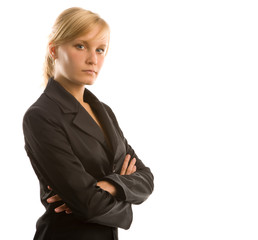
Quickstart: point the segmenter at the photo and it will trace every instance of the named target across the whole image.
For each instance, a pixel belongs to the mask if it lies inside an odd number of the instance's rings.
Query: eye
[[[100,48],[99,47],[96,51],[101,54],[103,54],[105,51],[105,49]]]
[[[86,48],[83,46],[85,45],[80,44],[76,44],[75,46],[76,48],[81,50]]]

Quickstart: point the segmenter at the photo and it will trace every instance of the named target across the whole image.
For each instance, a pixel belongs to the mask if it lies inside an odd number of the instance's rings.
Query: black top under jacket
[[[103,127],[105,134],[79,102],[55,80],[51,78],[44,92],[39,98],[26,112],[23,121],[23,128],[25,140],[25,149],[40,183],[40,190],[41,200],[47,211],[39,219],[36,226],[35,240],[102,240],[117,239],[117,228],[129,229],[132,221],[132,213],[131,204],[139,204],[146,200],[153,190],[153,176],[149,168],[145,166],[125,139],[114,114],[108,106],[97,99],[90,91],[85,88],[84,95],[84,101],[90,105]],[[137,171],[130,175],[119,175],[126,153],[136,158]],[[116,186],[118,193],[115,197],[95,185],[100,180],[108,181]],[[72,214],[56,213],[53,210],[64,202],[72,210]],[[47,198],[56,194],[64,201],[50,204],[46,202]],[[53,190],[49,190],[46,186],[50,186]]]

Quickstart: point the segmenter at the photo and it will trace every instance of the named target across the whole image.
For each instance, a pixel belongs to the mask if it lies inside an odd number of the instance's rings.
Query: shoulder
[[[52,100],[44,93],[42,93],[40,97],[29,107],[25,113],[23,118],[23,122],[28,120],[31,119],[43,119],[52,121],[56,119],[60,119],[62,113],[58,105]]]

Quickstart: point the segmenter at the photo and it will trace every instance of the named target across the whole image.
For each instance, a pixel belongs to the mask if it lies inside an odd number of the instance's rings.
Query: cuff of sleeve
[[[114,185],[116,189],[116,194],[115,198],[120,201],[124,201],[126,200],[126,196],[124,191],[121,185],[117,183],[114,179],[115,178],[116,180],[116,173],[109,175],[103,178],[103,179],[101,180],[106,181]]]

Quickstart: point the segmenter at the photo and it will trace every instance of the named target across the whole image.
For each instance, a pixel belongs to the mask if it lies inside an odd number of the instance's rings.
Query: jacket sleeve
[[[135,204],[139,204],[146,200],[153,191],[154,187],[154,177],[152,173],[149,168],[145,166],[135,153],[131,146],[129,145],[120,128],[115,116],[113,112],[109,106],[105,105],[107,111],[112,119],[114,124],[119,132],[126,146],[126,154],[131,154],[131,159],[135,157],[136,159],[136,165],[137,169],[136,172],[130,175],[120,175],[116,173],[113,173],[105,177],[104,180],[109,181],[115,185],[122,189],[122,195],[120,192],[121,199],[130,203]]]
[[[25,140],[25,147],[34,169],[39,179],[51,187],[71,209],[74,215],[87,222],[91,222],[113,227],[118,227],[126,229],[130,227],[132,220],[132,213],[131,204],[123,201],[119,201],[107,192],[96,186],[97,181],[85,170],[80,161],[75,155],[64,132],[58,124],[48,116],[48,113],[38,107],[33,107],[25,114],[23,122],[23,128]]]

